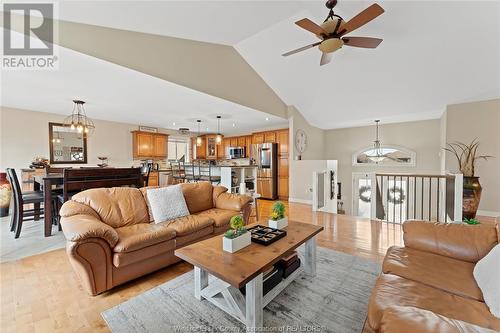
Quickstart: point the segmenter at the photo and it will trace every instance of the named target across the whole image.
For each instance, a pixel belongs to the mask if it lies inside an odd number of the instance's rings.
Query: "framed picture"
[[[139,126],[139,131],[145,132],[156,133],[158,132],[158,128],[146,126]]]

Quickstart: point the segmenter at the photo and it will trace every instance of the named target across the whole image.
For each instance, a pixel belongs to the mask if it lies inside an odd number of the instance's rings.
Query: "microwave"
[[[234,159],[245,158],[245,147],[228,147],[227,149],[226,156],[230,159]]]

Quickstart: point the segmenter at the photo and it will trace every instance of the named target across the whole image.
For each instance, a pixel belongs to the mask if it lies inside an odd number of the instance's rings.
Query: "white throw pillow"
[[[477,262],[473,272],[474,277],[483,294],[483,297],[491,313],[500,319],[500,244],[497,244],[487,255]]]
[[[147,196],[151,209],[155,223],[158,223],[175,219],[181,217],[186,216],[190,214],[185,201],[180,184],[166,187],[147,190]]]

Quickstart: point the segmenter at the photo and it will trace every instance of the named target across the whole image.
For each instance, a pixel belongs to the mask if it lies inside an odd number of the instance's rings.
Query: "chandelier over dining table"
[[[85,102],[81,100],[73,100],[74,104],[72,114],[64,119],[64,126],[70,127],[71,130],[75,130],[76,132],[81,133],[86,137],[90,136],[93,132],[95,128],[93,121],[87,116],[84,106]]]

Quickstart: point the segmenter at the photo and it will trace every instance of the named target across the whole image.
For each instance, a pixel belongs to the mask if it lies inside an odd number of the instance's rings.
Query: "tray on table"
[[[285,230],[276,229],[261,225],[257,225],[248,229],[251,234],[251,240],[256,243],[264,245],[269,245],[282,238],[287,234]]]

